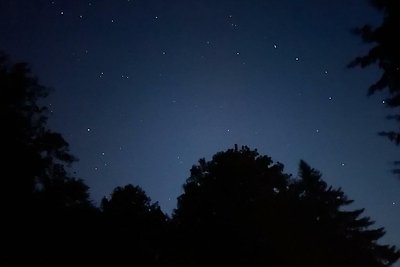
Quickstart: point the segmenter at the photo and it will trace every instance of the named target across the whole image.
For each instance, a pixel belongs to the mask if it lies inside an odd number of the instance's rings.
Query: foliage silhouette
[[[69,146],[61,134],[51,131],[47,126],[47,108],[39,105],[39,101],[48,95],[49,89],[40,84],[37,78],[33,76],[27,64],[23,63],[11,64],[5,54],[0,52],[0,71],[1,113],[3,125],[1,136],[3,180],[0,193],[2,218],[3,223],[1,244],[4,252],[1,257],[0,262],[2,266],[22,265],[24,261],[30,260],[30,264],[34,263],[43,264],[52,262],[56,264],[59,259],[66,258],[69,245],[77,247],[76,239],[83,235],[84,223],[78,223],[79,220],[93,215],[97,212],[89,200],[88,187],[82,180],[71,176],[68,172],[68,166],[77,159],[69,153]],[[36,244],[40,240],[40,245]]]
[[[139,186],[127,185],[115,188],[109,199],[103,198],[101,208],[103,212],[104,222],[103,232],[105,240],[113,246],[107,249],[108,261],[114,264],[123,264],[127,262],[132,262],[132,258],[136,264],[152,266],[167,266],[166,246],[167,222],[168,218],[161,210],[157,203],[151,204],[151,200]]]
[[[157,203],[151,204],[150,200],[140,188],[131,185],[116,188],[109,199],[103,199],[101,210],[94,207],[89,199],[88,186],[80,179],[70,176],[67,167],[77,159],[69,153],[69,146],[61,134],[51,131],[47,126],[47,107],[39,105],[39,101],[47,96],[50,90],[39,83],[37,78],[33,76],[26,63],[11,64],[4,53],[0,53],[0,76],[1,110],[3,125],[1,143],[5,157],[2,160],[3,173],[7,174],[2,180],[1,195],[1,208],[3,224],[1,231],[1,243],[0,266],[38,265],[51,266],[63,264],[78,264],[95,265],[102,264],[121,265],[130,262],[141,265],[159,265],[166,266],[171,257],[165,252],[170,250],[164,241],[168,233],[169,222],[167,217],[162,213]]]
[[[271,158],[259,155],[256,150],[251,150],[247,147],[243,147],[239,151],[236,147],[225,152],[216,153],[211,161],[200,160],[198,164],[191,169],[191,174],[184,186],[184,192],[178,199],[178,208],[174,211],[173,220],[178,226],[179,232],[178,237],[183,245],[180,248],[185,261],[183,265],[200,266],[207,264],[245,264],[249,266],[267,265],[272,266],[389,266],[397,260],[400,254],[394,247],[379,245],[376,241],[385,234],[383,229],[368,229],[373,224],[368,217],[360,217],[363,210],[345,211],[341,208],[351,203],[340,189],[328,187],[319,173],[302,161],[299,168],[299,179],[294,179],[283,172],[283,165],[279,163],[273,164]]]
[[[363,68],[372,65],[378,66],[383,72],[379,80],[370,86],[368,91],[368,95],[372,95],[378,91],[386,91],[388,95],[384,102],[389,108],[394,108],[396,113],[387,117],[387,119],[395,120],[400,124],[400,113],[399,111],[400,105],[400,40],[398,37],[400,34],[400,2],[397,0],[369,0],[373,7],[383,13],[383,23],[377,27],[373,27],[369,24],[355,30],[355,34],[360,35],[364,43],[373,44],[373,46],[365,55],[357,57],[349,64],[349,68],[359,66]],[[378,134],[386,137],[397,145],[400,145],[400,127],[399,130],[383,131]],[[400,174],[400,169],[396,168],[393,173]]]
[[[69,153],[69,145],[59,133],[53,132],[47,128],[47,108],[39,105],[38,101],[48,95],[49,89],[41,85],[36,77],[34,77],[26,63],[19,63],[11,65],[4,53],[0,53],[0,60],[1,112],[4,124],[1,141],[3,150],[3,172],[7,174],[7,179],[3,179],[2,196],[5,200],[1,203],[7,203],[7,207],[30,210],[39,202],[51,202],[53,206],[58,205],[65,207],[70,207],[76,205],[90,205],[88,188],[81,180],[70,176],[67,171],[67,166],[77,159]],[[50,201],[46,201],[47,196],[53,199]]]
[[[1,213],[2,217],[0,266],[38,265],[43,266],[72,265],[125,265],[129,263],[140,266],[201,266],[205,264],[230,264],[252,266],[361,266],[374,267],[389,266],[400,257],[400,253],[392,246],[379,245],[378,241],[384,234],[383,228],[375,229],[368,228],[374,223],[367,217],[360,217],[363,210],[348,211],[341,209],[351,203],[340,189],[329,188],[319,173],[301,160],[298,180],[284,173],[282,164],[273,162],[269,157],[259,155],[257,151],[244,147],[217,153],[211,161],[201,160],[191,170],[191,175],[184,185],[184,192],[178,199],[178,205],[171,220],[164,214],[157,203],[153,203],[140,187],[131,185],[115,188],[109,198],[103,198],[100,209],[94,207],[90,202],[87,185],[81,180],[69,175],[67,166],[77,160],[70,154],[68,144],[61,135],[47,129],[47,109],[38,104],[39,100],[47,96],[49,89],[39,84],[25,63],[10,64],[3,53],[0,58],[1,113],[4,124],[1,143],[5,156],[2,161],[3,173],[1,192]]]

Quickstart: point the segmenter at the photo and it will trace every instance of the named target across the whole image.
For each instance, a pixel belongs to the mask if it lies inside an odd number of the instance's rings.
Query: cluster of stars
[[[212,57],[215,51],[233,59],[236,64],[247,66],[239,68],[244,71],[252,70],[253,64],[251,51],[245,46],[238,43],[232,42],[233,45],[226,48],[222,47],[223,43],[220,39],[209,36],[202,36],[200,40],[196,40],[202,64],[206,64]],[[268,36],[264,36],[262,46],[264,50],[272,56],[277,57],[282,52],[285,58],[281,62],[287,62],[292,66],[296,66],[295,71],[304,65],[313,63],[308,61],[309,57],[294,50],[293,54],[286,48],[288,44],[279,38],[270,39]],[[137,71],[126,67],[119,72],[115,72],[114,66],[107,67],[104,63],[102,69],[94,71],[91,75],[96,79],[110,79],[109,83],[117,81],[125,86],[140,80],[140,76]],[[104,152],[98,151],[94,153],[95,162],[89,165],[90,172],[94,170],[98,174],[114,166],[112,159],[109,155],[116,154],[106,150]],[[239,34],[243,31],[237,29],[245,29],[246,25],[237,20],[237,16],[223,14],[221,27],[232,36]],[[175,55],[180,55],[168,43],[155,48],[151,55],[162,59],[162,64],[169,65],[168,60],[173,61]],[[333,108],[337,105],[341,98],[334,94],[335,91],[330,88],[318,95],[318,103],[330,103],[327,108]],[[89,57],[85,57],[89,50],[80,49],[71,55],[75,58],[74,62],[87,63],[91,57],[97,54],[97,50],[86,44],[85,47],[89,47],[91,52]],[[325,138],[325,133],[329,130],[323,125],[319,124],[306,130],[308,134],[319,140]],[[167,103],[168,107],[174,105],[174,110],[183,108],[185,102],[179,97],[179,103],[176,99],[177,95],[172,95],[163,99],[163,103]],[[322,67],[317,69],[316,74],[323,79],[327,80],[331,77],[327,74],[335,73],[333,67],[328,64],[321,64]],[[175,78],[173,72],[168,70],[154,68],[154,72],[152,77],[156,76],[156,79],[163,80],[172,77],[171,80]],[[114,15],[105,15],[106,22],[110,29],[118,28],[124,19]],[[153,13],[145,17],[153,26],[162,27],[163,22],[160,18],[169,18],[161,13],[156,15]],[[219,128],[219,134],[224,135],[228,139],[235,136],[240,130],[233,125],[226,127]],[[353,165],[351,158],[338,158],[333,164],[337,168],[344,170]],[[66,8],[62,10],[58,7],[52,10],[54,15],[63,20],[68,18],[72,12]],[[305,101],[309,94],[304,88],[298,87],[293,89],[292,94],[300,96],[298,101]],[[72,16],[80,24],[89,23],[87,13],[81,11],[81,13],[77,13]],[[94,128],[83,128],[82,135],[86,134],[91,138],[99,132],[99,128],[96,129],[94,124],[89,125]],[[219,103],[215,104],[214,108],[221,112],[225,112],[229,111],[229,101],[223,105]],[[175,165],[183,165],[182,154],[178,153],[172,155]],[[150,120],[145,116],[146,123],[140,118],[140,123],[136,120],[139,129],[144,128]],[[250,129],[254,136],[259,136],[259,128]],[[254,73],[263,73],[263,68],[253,68]],[[397,202],[389,200],[386,204],[398,207]],[[386,104],[385,100],[378,99],[377,104]],[[295,144],[285,143],[286,147],[294,148]],[[123,151],[123,146],[116,146],[115,150]],[[50,112],[53,113],[53,107],[50,103]],[[55,0],[50,3],[55,6]],[[129,150],[124,145],[124,151]],[[193,57],[197,60],[199,55]],[[198,109],[198,104],[193,106]],[[155,59],[155,65],[157,65],[157,59]],[[168,197],[168,201],[171,201],[171,197]],[[87,4],[91,6],[92,2]]]
[[[183,162],[180,156],[176,156],[179,164],[183,164]],[[124,79],[129,79],[129,76],[125,74],[121,74],[121,78]],[[209,47],[213,43],[209,40],[208,40],[204,43]],[[277,43],[273,43],[272,45],[273,49],[278,49],[278,45]],[[240,51],[236,51],[234,52],[236,56],[241,56],[241,52]],[[233,28],[237,28],[239,26],[238,25],[234,23],[230,23]],[[103,78],[105,76],[104,72],[100,72],[99,78]],[[300,61],[300,57],[296,56],[298,57],[294,57],[294,61],[298,62]],[[231,133],[231,129],[226,129],[225,131],[226,135]],[[166,54],[167,56],[167,51],[163,50],[165,51],[161,51],[161,55],[165,56]],[[106,167],[108,166],[108,162],[103,162],[103,166]],[[171,101],[172,105],[177,103],[176,99]],[[99,167],[97,166],[93,168],[95,171],[99,171]],[[330,96],[329,95],[328,100],[332,101],[334,97]],[[320,129],[316,129],[315,131],[318,135],[320,133]],[[326,75],[328,74],[328,73],[327,69],[322,72]],[[91,128],[87,128],[87,132],[89,133],[92,131]],[[156,15],[153,19],[157,20],[160,18]],[[115,19],[111,19],[111,23],[115,23]],[[341,166],[344,167],[346,163],[340,163]],[[105,152],[101,153],[102,157],[106,156],[105,155]],[[229,15],[229,19],[231,19],[234,17],[231,15]],[[242,61],[242,65],[246,65],[246,62]],[[65,15],[63,11],[61,11],[61,15]],[[85,50],[85,54],[88,54],[88,50]],[[255,135],[258,135],[258,131],[255,131]],[[119,147],[120,152],[121,151],[123,147]],[[82,15],[78,16],[82,19],[83,17]],[[160,78],[162,75],[160,72],[159,74]],[[222,109],[222,105],[220,105],[219,108]],[[301,93],[298,94],[301,95]],[[143,120],[140,121],[143,122]]]
[[[105,152],[101,152],[101,155],[102,159],[100,160],[104,161],[102,163],[103,167],[105,167],[109,166],[108,162],[106,162],[104,158],[105,158],[106,153]],[[96,171],[99,171],[100,170],[98,166],[95,166],[93,169]],[[122,147],[119,147],[119,150],[122,150]]]
[[[238,29],[239,25],[231,21],[233,19],[233,15],[229,15],[228,17],[229,21],[229,25],[234,29]]]
[[[228,16],[228,20],[229,24],[232,28],[236,29],[240,26],[239,25],[233,21],[233,16],[234,15],[230,14]],[[121,74],[120,78],[125,79],[129,79],[129,76],[125,74]],[[272,45],[273,49],[277,49],[278,48],[278,44],[277,43],[273,43]],[[212,41],[208,40],[204,42],[207,46],[211,46],[211,42]],[[293,58],[296,62],[300,62],[300,58],[301,57],[297,56]],[[233,53],[237,56],[241,56],[241,52],[240,51],[236,51]],[[103,78],[105,76],[104,72],[100,72],[99,78]],[[333,101],[333,96],[329,96],[326,98],[330,101]],[[111,18],[113,19],[110,19],[111,23],[115,23],[116,22],[115,18]],[[167,52],[165,50],[160,52],[163,55],[167,55]],[[324,69],[323,72],[326,76],[328,74],[328,70]],[[176,99],[171,101],[172,105],[177,103]],[[158,20],[159,16],[157,15],[153,17],[154,20]],[[227,133],[231,133],[231,129],[226,129],[225,132]],[[320,129],[316,129],[315,131],[318,135],[320,133]],[[64,10],[62,10],[61,12],[60,10],[60,15],[65,15]],[[91,128],[87,128],[87,132],[89,133],[92,131]],[[83,19],[83,15],[79,15],[79,19]],[[340,163],[341,166],[344,167],[346,163]],[[244,65],[247,63],[243,61],[242,60],[241,64]],[[51,4],[54,5],[56,4],[55,1],[52,1]],[[181,164],[180,156],[177,157],[177,158]],[[385,100],[382,100],[382,104],[386,104]],[[102,156],[104,157],[106,153],[102,152]],[[90,1],[88,4],[90,7],[92,4]],[[85,50],[85,54],[88,54],[88,50]],[[53,109],[50,109],[51,114],[53,111]],[[104,166],[107,166],[107,163],[104,163]],[[161,77],[162,75],[160,72],[159,76]],[[223,106],[219,106],[220,110]],[[122,146],[118,149],[122,150]],[[94,169],[98,170],[98,166]],[[258,134],[257,130],[256,132],[256,136]],[[128,3],[131,0],[127,0]],[[80,61],[80,58],[78,58],[78,61]],[[301,96],[301,93],[298,94]],[[264,35],[264,39],[266,38]],[[201,57],[205,58],[204,56]]]

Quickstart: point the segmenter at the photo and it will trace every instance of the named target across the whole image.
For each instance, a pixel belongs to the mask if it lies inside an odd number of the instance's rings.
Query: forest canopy
[[[178,204],[171,217],[162,212],[157,202],[153,202],[139,186],[129,185],[115,188],[109,197],[103,199],[100,208],[93,205],[89,196],[89,188],[83,180],[70,175],[69,166],[77,159],[69,152],[69,145],[62,135],[49,129],[47,125],[47,108],[38,104],[38,100],[48,95],[49,89],[41,85],[25,63],[11,64],[3,53],[0,60],[1,113],[5,124],[2,133],[2,146],[4,153],[2,187],[2,217],[5,223],[2,229],[2,246],[4,250],[0,260],[1,266],[18,266],[24,264],[52,266],[62,264],[111,264],[116,266],[128,263],[150,266],[200,266],[218,264],[227,265],[231,264],[251,266],[367,266],[376,267],[392,265],[400,256],[400,252],[393,246],[380,244],[380,239],[385,233],[383,228],[372,228],[373,222],[363,214],[363,209],[349,210],[345,207],[352,203],[341,189],[333,188],[323,181],[321,173],[301,160],[296,179],[284,172],[284,165],[246,146],[216,153],[209,162],[202,158],[190,171],[190,175],[183,187],[183,193],[178,199]]]

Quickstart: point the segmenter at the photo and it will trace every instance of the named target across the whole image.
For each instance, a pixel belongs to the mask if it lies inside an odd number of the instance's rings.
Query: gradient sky
[[[71,152],[81,160],[72,167],[91,188],[92,198],[97,202],[105,195],[109,195],[114,187],[130,183],[141,186],[154,201],[158,201],[165,212],[171,212],[191,167],[200,158],[210,159],[214,153],[231,148],[236,144],[250,146],[284,164],[286,172],[296,175],[299,160],[303,159],[321,172],[328,183],[343,190],[355,202],[352,208],[366,207],[365,213],[388,231],[383,241],[400,246],[400,181],[390,173],[391,162],[398,158],[400,149],[375,133],[395,127],[383,118],[389,113],[383,102],[385,95],[366,96],[368,86],[379,77],[380,71],[373,67],[363,70],[345,68],[352,59],[368,50],[358,37],[351,34],[350,30],[365,23],[378,24],[382,17],[363,0],[144,0],[86,1],[0,0],[0,48],[10,55],[12,61],[28,61],[42,84],[55,89],[45,103],[51,107],[49,126],[62,134],[70,144]]]

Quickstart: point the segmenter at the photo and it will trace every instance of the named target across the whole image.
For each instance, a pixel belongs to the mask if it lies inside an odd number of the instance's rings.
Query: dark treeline
[[[157,203],[153,203],[140,187],[132,185],[118,187],[96,207],[91,203],[86,183],[69,173],[68,168],[76,159],[70,154],[67,143],[61,135],[46,128],[47,109],[38,105],[38,100],[48,95],[48,88],[41,85],[24,63],[11,64],[2,53],[0,60],[1,111],[3,122],[1,145],[3,150],[1,194],[1,266],[56,266],[70,264],[74,266],[121,265],[146,266],[212,266],[216,265],[265,266],[353,266],[390,266],[400,257],[400,253],[394,246],[382,245],[378,241],[384,234],[384,228],[371,228],[373,221],[362,215],[363,211],[345,209],[351,202],[341,190],[330,187],[322,179],[320,173],[301,160],[298,177],[294,178],[284,172],[283,166],[247,147],[235,148],[216,154],[210,162],[202,159],[191,168],[190,175],[183,187],[184,192],[178,199],[178,205],[171,216],[164,215]]]

